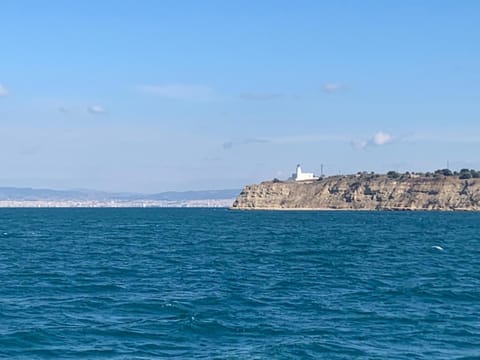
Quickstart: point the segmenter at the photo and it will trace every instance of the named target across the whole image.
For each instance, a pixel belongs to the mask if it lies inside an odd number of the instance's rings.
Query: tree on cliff
[[[480,172],[477,171],[473,169],[467,169],[465,168],[460,170],[459,177],[461,179],[480,178]]]
[[[449,169],[439,169],[435,171],[434,174],[438,175],[449,176],[453,176],[453,174],[451,170]]]
[[[388,178],[396,179],[400,177],[400,174],[398,172],[394,171],[390,171],[386,173]]]

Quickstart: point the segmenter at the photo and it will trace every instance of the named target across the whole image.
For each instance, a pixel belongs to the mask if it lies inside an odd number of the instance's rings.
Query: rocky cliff
[[[274,210],[291,209],[303,210],[324,209],[363,210],[469,210],[480,211],[480,179],[461,179],[456,176],[414,177],[406,175],[395,179],[390,178],[385,175],[370,175],[333,176],[310,182],[271,181],[245,187],[232,206],[233,209],[270,209]]]

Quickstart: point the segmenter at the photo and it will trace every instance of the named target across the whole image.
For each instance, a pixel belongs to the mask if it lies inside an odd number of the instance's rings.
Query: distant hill
[[[214,190],[196,191],[174,192],[165,192],[156,194],[146,195],[145,199],[150,200],[165,200],[169,201],[198,200],[215,200],[236,198],[241,191],[241,189],[228,189],[224,190]]]
[[[5,187],[0,187],[0,200],[25,201],[67,201],[71,200],[82,201],[91,201],[95,200],[102,201],[112,200],[125,201],[150,200],[175,201],[212,200],[230,199],[234,198],[240,193],[241,189],[212,190],[176,192],[172,191],[153,194],[121,193],[113,193],[90,190],[61,190],[41,189],[27,188]]]

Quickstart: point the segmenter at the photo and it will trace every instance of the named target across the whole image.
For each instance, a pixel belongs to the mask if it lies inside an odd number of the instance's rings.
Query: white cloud
[[[339,142],[348,143],[351,137],[347,136],[332,134],[313,134],[309,135],[295,135],[281,136],[271,137],[253,138],[249,138],[238,140],[233,141],[233,140],[223,143],[222,146],[225,150],[231,149],[232,147],[236,147],[240,145],[261,144],[284,145],[306,144],[310,143],[329,142]]]
[[[381,146],[389,144],[397,140],[395,137],[388,133],[381,131],[379,131],[370,138],[366,140],[354,140],[351,142],[352,146],[358,149],[364,149],[373,146]]]
[[[376,133],[372,139],[373,144],[378,145],[384,145],[392,142],[393,140],[392,134],[391,136],[390,134],[380,131]]]
[[[456,143],[476,143],[480,142],[480,136],[476,135],[474,131],[469,133],[463,132],[465,133],[453,133],[451,132],[447,134],[420,133],[412,134],[410,136],[411,141],[435,142]]]
[[[347,90],[350,88],[347,85],[339,83],[326,83],[322,85],[322,90],[327,93],[331,93]]]
[[[365,149],[368,145],[368,141],[355,139],[351,141],[351,145],[356,149]]]
[[[0,97],[5,96],[7,96],[9,93],[7,89],[1,84],[0,85]]]
[[[106,113],[106,109],[103,107],[99,105],[94,105],[87,108],[88,112],[95,115],[101,114],[105,114]]]
[[[240,94],[240,98],[244,100],[257,101],[266,101],[271,100],[282,97],[283,95],[279,93],[256,93],[246,92],[248,93],[244,93]]]
[[[142,85],[137,87],[138,90],[142,92],[158,96],[163,98],[181,100],[211,100],[214,96],[214,92],[212,88],[206,86],[200,85],[178,84],[164,84],[162,85]]]
[[[269,142],[277,144],[301,144],[323,142],[348,142],[349,138],[346,136],[335,134],[311,134],[309,135],[298,135],[280,136],[276,137],[268,138]]]
[[[228,141],[222,144],[223,149],[226,150],[230,149],[235,146],[247,145],[256,144],[262,144],[269,143],[269,140],[260,138],[247,138],[237,141]]]

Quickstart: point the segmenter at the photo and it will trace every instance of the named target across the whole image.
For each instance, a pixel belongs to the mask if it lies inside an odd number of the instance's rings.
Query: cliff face
[[[400,179],[391,179],[384,175],[351,175],[347,176],[334,176],[311,182],[263,182],[257,185],[246,186],[233,204],[232,209],[335,209],[358,210],[480,210],[480,179],[472,179],[464,180],[451,176],[410,178],[405,176]]]

